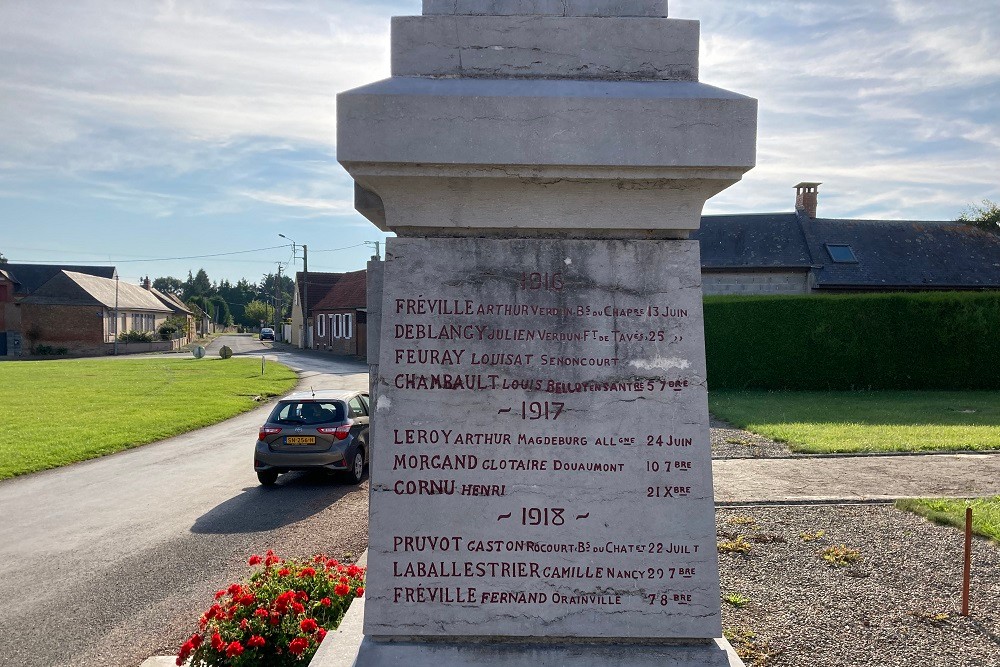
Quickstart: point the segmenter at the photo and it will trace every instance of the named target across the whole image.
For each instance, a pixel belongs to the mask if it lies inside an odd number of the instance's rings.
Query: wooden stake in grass
[[[969,600],[971,569],[972,524],[972,506],[966,508],[964,566],[962,598],[962,616],[969,616]]]

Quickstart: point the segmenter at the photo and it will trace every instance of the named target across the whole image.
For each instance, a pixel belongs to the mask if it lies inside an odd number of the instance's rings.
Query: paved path
[[[727,503],[781,501],[801,502],[842,500],[846,501],[891,500],[902,497],[922,497],[927,496],[960,497],[1000,495],[1000,453],[981,454],[830,457],[770,459],[730,459],[713,461],[716,501]]]
[[[245,571],[246,555],[275,545],[290,555],[306,555],[317,550],[361,552],[367,541],[367,482],[355,487],[318,476],[295,473],[282,476],[274,489],[259,486],[251,465],[256,431],[272,406],[267,405],[223,423],[137,449],[0,483],[0,626],[0,665],[15,667],[135,667],[151,654],[173,652],[193,626],[212,592]],[[320,388],[368,388],[368,368],[363,363],[272,349],[247,336],[216,340],[246,354],[266,354],[298,369],[305,385]]]

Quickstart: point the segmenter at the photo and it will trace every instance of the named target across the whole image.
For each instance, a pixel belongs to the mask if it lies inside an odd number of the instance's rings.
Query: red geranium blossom
[[[301,614],[305,612],[305,607],[301,603],[295,602],[291,606],[292,610],[297,614]]]
[[[350,586],[346,583],[339,583],[334,589],[334,593],[339,596],[345,596],[349,594],[350,590]]]
[[[316,634],[316,639],[317,643],[322,643],[322,642],[327,634],[327,630],[321,627]]]
[[[241,655],[244,651],[244,647],[242,645],[239,641],[233,641],[227,646],[226,653],[227,657],[233,657]]]
[[[261,647],[265,646],[266,642],[263,636],[257,635],[252,635],[247,641],[247,646],[253,648]]]
[[[323,597],[319,602],[321,606],[327,607],[331,606],[332,602],[332,600],[328,597]]]
[[[365,590],[363,586],[360,586],[356,588],[356,596],[359,597],[363,597],[364,593]]]
[[[283,569],[279,570],[278,575],[284,577],[284,576],[288,576],[290,574],[290,570],[287,568],[281,568]]]
[[[308,647],[308,639],[301,637],[297,637],[290,642],[287,650],[294,655],[301,655]]]
[[[318,624],[314,619],[310,618],[305,618],[300,623],[300,627],[303,632],[310,633],[315,632],[318,628]]]
[[[261,556],[254,554],[248,560],[248,566],[254,566],[260,564],[262,560]]]
[[[212,648],[220,652],[225,645],[225,643],[220,634],[217,632],[213,634],[211,640],[211,644]]]

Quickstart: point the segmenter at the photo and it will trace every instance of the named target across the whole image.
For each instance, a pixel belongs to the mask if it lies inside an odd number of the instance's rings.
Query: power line
[[[74,261],[64,260],[56,263],[61,264],[95,264],[118,263],[157,262],[210,258],[246,254],[271,250],[288,247],[286,243],[278,246],[274,246],[263,248],[201,255],[163,258],[127,259],[114,260],[110,258],[106,261],[102,260],[94,260]],[[39,261],[27,260],[20,260],[11,263],[33,263],[37,264],[48,263]]]
[[[338,251],[360,247],[366,244],[363,242],[358,244],[357,244],[340,248],[329,249],[315,250],[310,250],[310,253],[333,252]]]

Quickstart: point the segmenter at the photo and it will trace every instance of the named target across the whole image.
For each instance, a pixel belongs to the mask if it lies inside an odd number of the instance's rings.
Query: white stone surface
[[[395,17],[392,22],[392,76],[543,77],[553,78],[669,80],[698,81],[698,21],[669,19],[601,18],[534,16],[439,16]]]
[[[543,15],[566,16],[594,16],[667,17],[668,0],[423,0],[423,11],[424,15],[439,14],[497,15]]]
[[[386,253],[378,394],[373,420],[372,449],[367,636],[450,636],[626,638],[709,638],[721,636],[698,251],[695,242],[444,239],[389,239]]]

